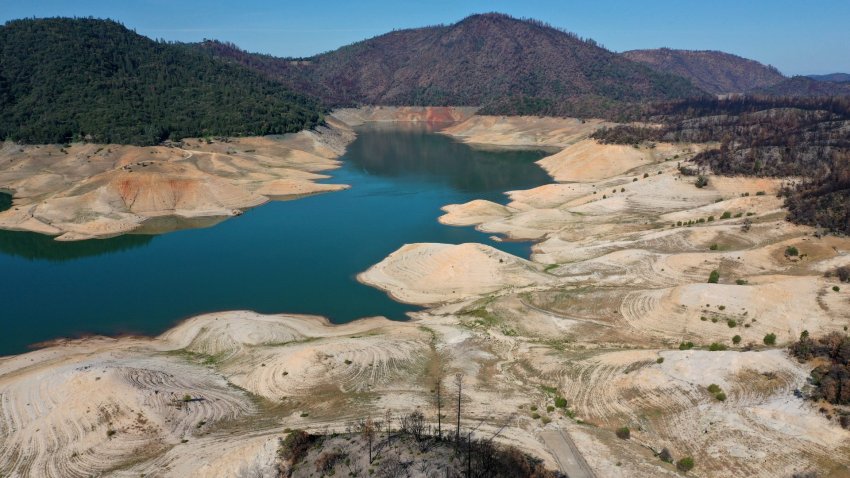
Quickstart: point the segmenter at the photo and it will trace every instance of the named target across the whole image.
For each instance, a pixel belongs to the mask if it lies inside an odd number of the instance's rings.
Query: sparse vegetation
[[[676,466],[679,471],[686,473],[694,468],[694,459],[688,456],[681,459],[676,462]]]
[[[719,279],[720,279],[720,275],[718,270],[713,270],[710,274],[708,281],[708,283],[712,283],[714,284],[718,283]]]

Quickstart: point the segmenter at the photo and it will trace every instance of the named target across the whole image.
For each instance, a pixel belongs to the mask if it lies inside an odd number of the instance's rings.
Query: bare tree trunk
[[[472,431],[470,431],[468,435],[467,441],[468,445],[467,456],[467,478],[471,478],[471,467],[472,445],[472,440],[471,442],[472,435]]]
[[[436,384],[436,397],[437,407],[438,429],[438,440],[442,440],[441,425],[441,385],[442,377],[438,377]]]
[[[456,434],[456,446],[459,446],[460,442],[460,428],[461,406],[462,387],[463,375],[462,373],[456,373],[455,380],[457,388],[457,411]]]

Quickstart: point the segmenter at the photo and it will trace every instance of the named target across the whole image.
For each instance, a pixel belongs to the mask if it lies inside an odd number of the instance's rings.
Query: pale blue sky
[[[661,47],[723,50],[773,65],[786,74],[828,73],[838,71],[850,72],[850,1],[844,0],[610,0],[606,1],[502,0],[425,0],[413,1],[391,0],[257,1],[226,2],[211,0],[0,0],[0,21],[33,16],[90,16],[115,19],[147,36],[179,41],[197,41],[206,37],[230,41],[247,50],[282,56],[308,56],[395,29],[455,22],[472,13],[497,11],[520,17],[532,17],[596,40],[611,50]]]

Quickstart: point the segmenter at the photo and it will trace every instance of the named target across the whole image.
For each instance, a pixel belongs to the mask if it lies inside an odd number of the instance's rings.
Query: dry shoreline
[[[694,476],[783,476],[815,469],[825,476],[840,476],[850,467],[850,433],[793,392],[804,388],[811,367],[793,360],[781,349],[762,345],[762,336],[775,332],[781,347],[807,329],[814,337],[850,325],[850,294],[823,273],[850,262],[850,238],[816,237],[811,228],[785,223],[776,180],[711,177],[708,187],[698,189],[676,166],[692,157],[701,145],[613,147],[587,142],[586,137],[599,123],[547,118],[469,117],[443,131],[470,143],[558,146],[562,150],[540,161],[559,182],[509,194],[511,202],[504,206],[480,200],[446,207],[440,222],[537,242],[530,262],[479,244],[406,244],[357,278],[406,302],[429,306],[404,323],[374,317],[336,326],[319,317],[234,311],[194,316],[155,338],[89,338],[65,342],[21,355],[0,358],[0,473],[51,476],[115,475],[218,476],[257,468],[271,472],[276,465],[276,440],[289,428],[341,430],[348,421],[371,414],[408,413],[416,406],[432,417],[433,370],[465,373],[464,423],[496,423],[511,417],[502,439],[556,465],[558,451],[548,449],[540,433],[557,428],[566,431],[598,476],[677,476],[675,469],[652,454],[667,447],[675,457],[694,456]],[[349,114],[389,120],[392,109],[377,108]],[[423,118],[436,113],[402,108],[401,118]],[[705,388],[714,382],[729,396],[719,402]],[[629,426],[632,439],[617,439],[615,429]],[[554,407],[555,395],[567,399],[567,411]],[[718,285],[706,282],[712,269],[721,273]],[[805,258],[785,256],[788,246],[796,247]],[[695,350],[679,350],[682,341],[695,342]],[[724,344],[728,350],[708,351],[710,343]]]
[[[201,139],[191,138],[166,146],[145,147],[88,144],[20,146],[7,142],[0,147],[0,186],[13,192],[13,207],[0,213],[0,228],[53,235],[59,240],[77,240],[111,237],[140,230],[159,220],[158,232],[164,232],[239,215],[244,210],[274,200],[283,200],[343,189],[348,186],[314,182],[328,177],[320,172],[339,167],[337,159],[354,136],[353,130],[340,121],[330,118],[326,127],[277,137],[261,137]],[[169,220],[175,224],[174,228],[164,227]]]

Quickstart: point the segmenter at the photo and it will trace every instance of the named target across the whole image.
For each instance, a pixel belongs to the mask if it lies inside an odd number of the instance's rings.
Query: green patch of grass
[[[541,385],[540,388],[543,392],[552,395],[556,395],[557,393],[557,388],[555,387],[545,385]]]
[[[567,409],[568,404],[566,399],[562,397],[556,397],[554,401],[555,407],[562,409]]]
[[[718,283],[720,276],[719,271],[717,270],[713,270],[710,274],[708,281],[708,283],[712,283],[714,284]]]

